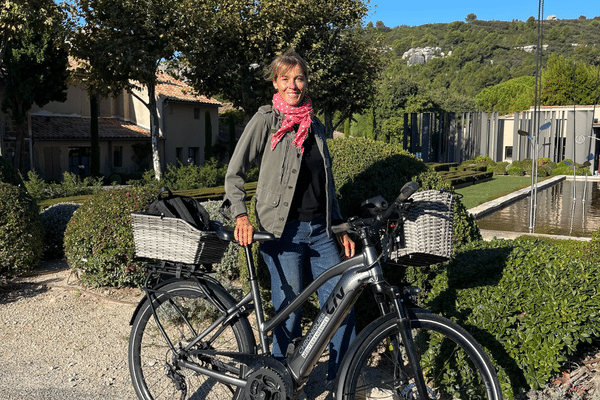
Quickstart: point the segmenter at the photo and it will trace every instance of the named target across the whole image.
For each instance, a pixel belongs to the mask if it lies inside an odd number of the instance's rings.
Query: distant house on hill
[[[33,167],[44,179],[59,181],[65,171],[83,175],[89,173],[91,148],[90,137],[90,106],[87,92],[82,84],[74,79],[68,90],[67,101],[50,103],[42,108],[34,106],[29,115],[29,140],[30,157]],[[190,87],[163,72],[157,74],[158,81],[156,92],[159,119],[160,157],[163,167],[169,164],[185,163],[204,164],[204,146],[212,146],[218,142],[219,124],[218,110],[221,105],[217,100],[194,94]],[[125,91],[118,96],[99,101],[100,172],[107,177],[113,174],[129,174],[151,169],[150,116],[147,108],[138,98]],[[11,134],[11,126],[5,115],[0,115],[0,155],[9,160],[14,152],[14,138]],[[143,87],[135,94],[146,102],[148,95]],[[205,118],[210,118],[211,133],[207,135],[205,131]],[[208,136],[210,143],[205,143]]]

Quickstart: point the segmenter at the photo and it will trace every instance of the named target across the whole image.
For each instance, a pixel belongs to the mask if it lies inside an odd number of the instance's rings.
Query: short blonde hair
[[[276,57],[266,69],[264,77],[268,81],[275,81],[279,75],[284,74],[291,69],[299,65],[306,78],[308,79],[308,70],[306,62],[301,56],[296,53],[294,49],[289,49],[284,53]]]

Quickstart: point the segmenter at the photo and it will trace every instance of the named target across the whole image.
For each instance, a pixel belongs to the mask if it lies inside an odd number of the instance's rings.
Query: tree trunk
[[[27,176],[28,169],[26,165],[27,156],[25,142],[27,126],[26,122],[24,122],[15,126],[16,131],[15,152],[14,159],[15,167],[20,171],[23,176]]]
[[[205,114],[205,133],[204,156],[204,164],[212,158],[212,127],[211,116],[208,110]]]
[[[156,180],[161,180],[162,176],[162,173],[159,150],[159,126],[157,106],[155,91],[155,83],[148,83],[148,93],[149,97],[148,106],[150,114],[150,123],[151,139],[153,162]]]
[[[28,153],[28,148],[25,143],[25,140],[28,136],[27,114],[22,111],[24,107],[20,103],[16,105],[17,110],[13,110],[13,119],[15,122],[16,135],[15,150],[15,166],[25,178],[30,169]],[[23,115],[23,118],[15,118],[14,115]]]
[[[325,111],[324,114],[324,121],[326,137],[330,139],[333,138],[333,130],[334,132],[333,123],[333,113],[330,111]]]
[[[90,93],[90,129],[91,149],[90,172],[91,176],[95,177],[100,176],[100,160],[99,137],[99,129],[98,118],[99,120],[98,110],[99,96],[95,93]]]

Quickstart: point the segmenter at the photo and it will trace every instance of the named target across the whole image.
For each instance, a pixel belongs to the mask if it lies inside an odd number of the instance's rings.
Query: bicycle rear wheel
[[[237,387],[219,382],[212,378],[188,369],[179,368],[177,361],[181,359],[240,378],[244,372],[244,367],[228,358],[211,355],[199,355],[183,354],[182,349],[222,314],[212,301],[216,300],[227,309],[235,305],[233,298],[218,284],[208,281],[203,281],[206,291],[202,291],[194,281],[177,281],[158,288],[159,292],[153,301],[157,316],[167,336],[176,349],[172,351],[154,318],[150,302],[146,300],[139,310],[133,322],[129,344],[129,366],[133,386],[139,398],[145,400],[188,399],[227,400],[226,399],[243,399],[243,390]],[[249,323],[246,319],[235,318],[216,328],[190,350],[214,350],[231,352],[252,353],[255,347],[255,343]]]
[[[484,351],[471,335],[463,329],[449,320],[438,315],[422,313],[411,316],[411,327],[415,345],[425,379],[429,399],[477,399],[498,400],[502,398],[501,391],[495,370]],[[376,399],[418,399],[411,367],[408,362],[401,340],[396,315],[388,314],[381,317],[363,330],[346,356],[341,367],[336,386],[337,399],[351,400]]]

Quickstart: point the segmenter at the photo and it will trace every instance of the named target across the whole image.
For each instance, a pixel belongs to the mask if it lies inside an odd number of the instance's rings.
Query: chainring
[[[287,398],[291,398],[292,393],[287,392],[289,389],[278,372],[271,368],[267,367],[261,367],[247,375],[247,381],[248,383],[245,390],[246,399],[253,400],[286,400]]]

